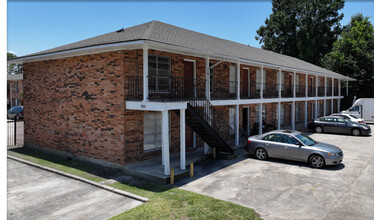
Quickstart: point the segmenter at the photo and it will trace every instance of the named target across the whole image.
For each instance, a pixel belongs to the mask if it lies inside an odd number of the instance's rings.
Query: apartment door
[[[193,98],[194,96],[194,86],[193,88],[194,82],[194,63],[190,61],[184,61],[184,90],[186,98]]]
[[[249,97],[249,91],[248,87],[249,77],[249,70],[247,69],[243,69],[243,79],[242,86],[243,84],[242,91],[242,97]]]

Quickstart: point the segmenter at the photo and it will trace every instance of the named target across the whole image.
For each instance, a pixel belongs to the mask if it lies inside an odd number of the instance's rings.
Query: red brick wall
[[[125,117],[124,94],[124,66],[125,55],[124,51],[117,51],[98,54],[29,63],[24,64],[25,98],[24,102],[25,126],[25,144],[31,144],[44,147],[117,163],[124,163],[126,157],[125,138],[124,133],[129,119]]]

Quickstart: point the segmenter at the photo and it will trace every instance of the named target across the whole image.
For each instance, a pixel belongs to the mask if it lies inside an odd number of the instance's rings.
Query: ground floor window
[[[266,105],[263,105],[262,108],[262,121],[265,122],[266,116]],[[258,124],[260,120],[259,119],[260,115],[259,117],[259,110],[260,106],[258,104],[256,107],[256,121]]]
[[[144,129],[144,151],[146,152],[160,149],[162,146],[162,116],[161,112],[154,112],[150,113],[144,113],[143,121]],[[170,136],[170,116],[169,114],[169,138]]]

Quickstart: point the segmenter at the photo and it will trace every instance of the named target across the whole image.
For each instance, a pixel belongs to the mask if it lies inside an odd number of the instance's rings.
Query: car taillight
[[[364,123],[364,121],[360,121],[357,123]]]
[[[247,140],[247,144],[251,143],[250,142],[250,140]]]
[[[313,121],[309,121],[308,124],[313,123]]]

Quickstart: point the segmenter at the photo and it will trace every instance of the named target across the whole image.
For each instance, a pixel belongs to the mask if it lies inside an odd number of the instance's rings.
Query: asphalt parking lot
[[[9,159],[7,159],[7,177],[7,218],[10,219],[107,219],[144,203],[97,187],[86,183],[38,168]]]
[[[344,152],[343,163],[337,166],[331,166],[324,169],[312,169],[307,164],[275,159],[271,159],[267,161],[259,161],[244,154],[231,161],[205,161],[198,165],[195,172],[196,177],[191,180],[181,180],[178,184],[180,188],[232,202],[253,208],[265,219],[374,219],[374,136],[353,137],[348,135],[326,134],[311,134],[311,137],[318,141],[325,142],[339,146]],[[370,128],[374,131],[374,124]],[[218,166],[223,167],[221,170]]]

